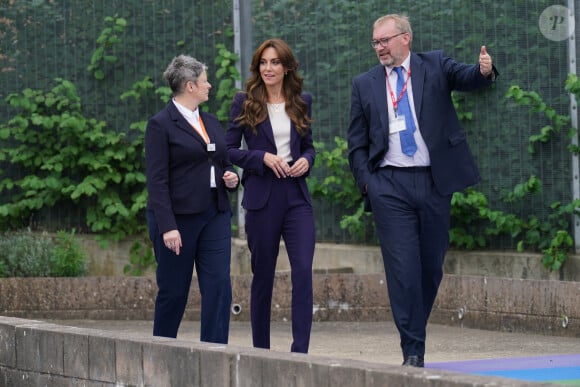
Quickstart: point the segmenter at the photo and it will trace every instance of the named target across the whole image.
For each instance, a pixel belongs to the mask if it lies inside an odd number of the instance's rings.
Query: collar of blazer
[[[277,150],[274,136],[272,124],[268,115],[267,114],[265,120],[257,125],[257,129],[258,137],[262,133],[270,144],[273,146],[273,151]],[[295,125],[291,120],[290,126],[291,130],[290,133],[291,137],[290,140],[291,150],[293,150],[292,144],[294,144],[298,136],[298,132],[295,129]],[[240,108],[242,105],[246,98],[244,95],[244,98],[240,99],[239,102]]]
[[[198,141],[202,142],[204,146],[206,145],[205,141],[199,133],[193,128],[191,126],[179,111],[175,105],[171,100],[167,106],[167,110],[170,117],[175,124],[177,128],[185,132],[189,135],[193,137]],[[212,130],[210,125],[205,125],[208,136]],[[200,116],[202,120],[206,117],[204,113],[200,109]],[[210,138],[212,137],[210,134]]]

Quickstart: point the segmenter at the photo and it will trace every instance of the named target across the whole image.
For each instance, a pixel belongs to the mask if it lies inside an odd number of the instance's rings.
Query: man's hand
[[[480,51],[479,60],[480,71],[482,75],[486,78],[490,76],[493,70],[493,67],[492,60],[491,56],[487,53],[486,46],[482,46]]]

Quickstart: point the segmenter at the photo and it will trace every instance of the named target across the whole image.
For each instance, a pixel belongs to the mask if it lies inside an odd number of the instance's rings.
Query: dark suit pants
[[[178,256],[164,245],[162,236],[159,232],[153,215],[148,211],[148,223],[157,261],[157,284],[159,289],[156,300],[153,332],[154,336],[171,337],[175,338],[187,304],[194,266],[196,270],[201,297],[201,324],[200,340],[205,342],[228,343],[230,312],[232,293],[230,272],[231,250],[231,212],[219,212],[213,207],[203,213],[192,215],[175,215],[183,245]]]
[[[369,197],[383,256],[389,297],[394,321],[400,333],[402,351],[405,358],[411,355],[425,356],[426,327],[443,274],[442,266],[449,241],[450,208],[451,196],[440,194],[436,191],[429,168],[394,168],[386,167],[373,174],[368,187]]]
[[[314,216],[312,207],[304,197],[296,178],[283,178],[273,180],[270,198],[265,207],[259,210],[246,211],[246,231],[249,249],[251,253],[251,262],[253,277],[251,288],[251,317],[253,345],[259,348],[270,348],[270,332],[271,308],[275,269],[282,235],[288,253],[291,269],[292,295],[292,329],[293,341],[290,351],[308,353],[313,313],[312,269],[315,241]]]

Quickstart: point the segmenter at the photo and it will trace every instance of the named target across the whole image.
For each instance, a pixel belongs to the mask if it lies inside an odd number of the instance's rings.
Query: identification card
[[[216,151],[216,147],[215,143],[208,143],[207,146],[207,151],[210,152],[214,152]]]
[[[397,133],[406,129],[406,123],[404,115],[399,115],[393,120],[389,122],[389,132],[390,134]]]

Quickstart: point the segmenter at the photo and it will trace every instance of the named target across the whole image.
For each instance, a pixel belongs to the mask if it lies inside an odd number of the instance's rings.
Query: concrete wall
[[[147,386],[154,387],[244,387],[299,386],[308,387],[355,386],[359,387],[392,386],[434,387],[451,386],[459,387],[484,386],[540,386],[544,384],[523,382],[493,377],[459,374],[439,370],[419,369],[350,360],[268,351],[258,349],[202,343],[124,333],[119,333],[60,326],[48,323],[0,316],[0,386],[91,387]]]
[[[580,303],[577,298],[580,293],[580,283],[568,281],[530,280],[490,277],[445,275],[430,320],[439,324],[491,330],[518,332],[531,332],[551,335],[580,337]],[[154,277],[89,277],[85,278],[16,278],[0,279],[0,315],[36,319],[109,319],[152,320],[157,288]],[[362,274],[329,273],[314,275],[314,321],[384,321],[391,318],[384,274]],[[272,320],[291,320],[291,285],[288,273],[280,273],[276,276],[273,301]],[[251,281],[251,275],[233,276],[233,302],[241,306],[241,313],[232,316],[233,320],[249,320],[249,292]],[[192,283],[189,302],[184,318],[198,321],[200,314],[200,296],[195,279]]]
[[[136,277],[120,276],[127,259],[130,241],[102,250],[93,242],[99,258],[91,260],[92,269],[108,274],[81,278],[16,278],[0,279],[0,315],[8,317],[0,317],[0,387],[29,386],[61,387],[72,386],[103,387],[108,386],[367,386],[461,386],[508,385],[513,386],[540,385],[494,378],[452,374],[442,371],[413,369],[341,359],[326,358],[217,345],[60,326],[27,319],[152,319],[156,286],[154,276]],[[580,337],[580,313],[578,271],[578,259],[574,256],[559,273],[549,273],[543,268],[538,255],[508,253],[450,252],[446,260],[445,275],[430,321],[434,323],[511,332],[527,332],[573,337]],[[315,321],[379,321],[391,318],[380,251],[375,247],[318,244],[316,250],[314,287]],[[232,264],[234,301],[242,310],[231,319],[246,320],[249,316],[249,254],[244,240],[233,240]],[[282,245],[275,285],[272,316],[274,320],[290,320],[290,282],[286,255]],[[199,291],[194,280],[185,319],[199,320]]]
[[[230,386],[234,387],[289,386],[434,386],[537,386],[541,384],[423,369],[417,369],[351,360],[329,358],[154,337],[134,334],[67,327],[26,319],[152,319],[156,288],[154,277],[88,277],[84,278],[18,278],[0,279],[0,315],[8,317],[0,317],[0,387],[41,386],[45,387],[174,386]],[[530,280],[490,277],[445,275],[431,319],[432,323],[514,332],[529,332],[574,337],[580,337],[580,305],[578,298],[580,283],[568,281]],[[391,319],[384,274],[325,273],[315,275],[315,319],[319,321],[380,321]],[[288,273],[278,273],[275,283],[272,318],[276,320],[290,319],[290,282]],[[251,275],[233,276],[234,301],[241,305],[241,313],[232,319],[248,319],[248,291],[251,281]],[[194,282],[185,319],[199,319],[199,294]]]
[[[449,274],[503,277],[527,279],[545,279],[575,281],[580,281],[580,258],[572,255],[560,271],[551,273],[541,265],[541,254],[509,252],[449,251],[446,257],[445,272]],[[315,249],[314,270],[319,273],[336,272],[349,272],[357,274],[384,273],[383,263],[379,248],[375,246],[329,244],[324,243],[317,243]],[[129,251],[133,240],[127,240],[120,243],[110,244],[106,249],[102,249],[94,239],[88,236],[81,236],[84,245],[90,257],[89,272],[91,276],[100,276],[123,275],[123,267],[129,263]],[[236,238],[232,239],[232,261],[231,270],[233,275],[250,274],[250,254],[247,248],[246,240]],[[289,271],[289,265],[284,243],[281,243],[280,253],[277,267],[277,271]]]

